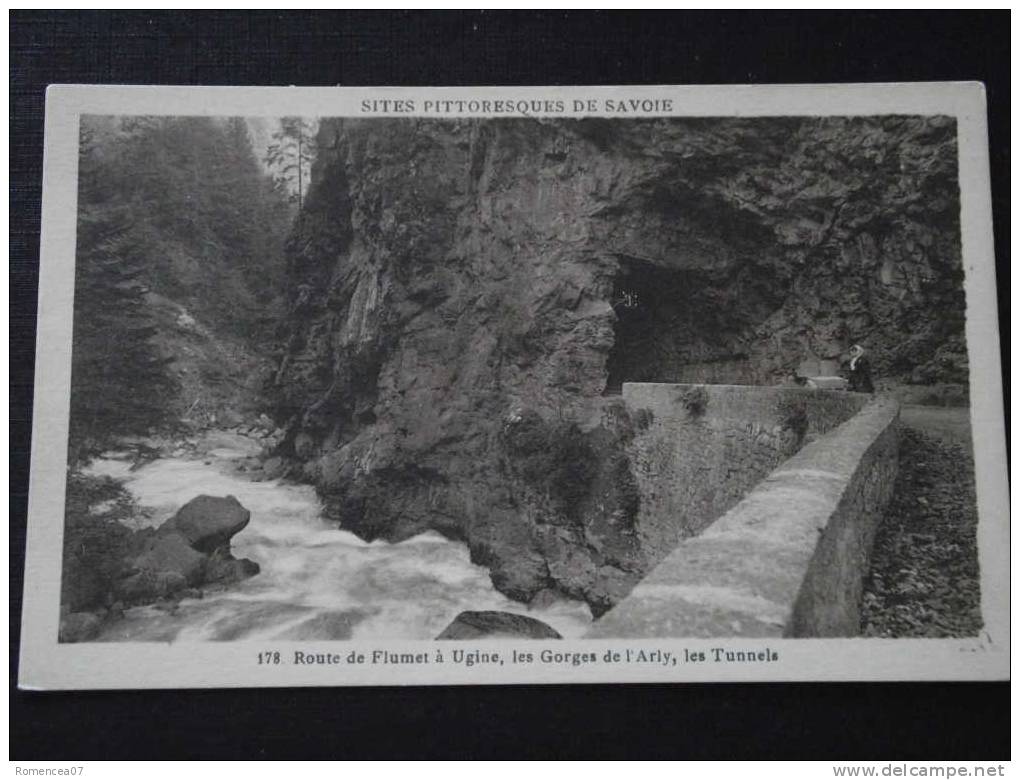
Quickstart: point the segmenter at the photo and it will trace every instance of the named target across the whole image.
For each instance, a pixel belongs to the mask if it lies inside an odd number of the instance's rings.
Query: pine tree
[[[167,371],[167,361],[161,358],[152,339],[156,331],[146,306],[142,264],[130,231],[131,224],[126,210],[110,200],[97,173],[90,136],[82,134],[72,359],[71,432],[72,462],[77,461],[80,449],[113,435],[139,433],[165,421],[166,402],[174,390]]]
[[[224,133],[224,149],[227,170],[221,181],[228,191],[224,193],[223,202],[230,205],[226,225],[234,234],[233,251],[235,261],[259,304],[267,305],[280,296],[283,285],[282,241],[289,229],[290,209],[285,205],[289,198],[276,189],[273,178],[265,173],[256,156],[245,119],[234,117],[227,120]]]
[[[313,123],[301,117],[283,117],[280,128],[273,136],[275,143],[269,147],[266,157],[267,164],[278,171],[277,178],[291,193],[291,197],[297,204],[299,213],[303,205],[304,194],[317,149],[313,133]]]

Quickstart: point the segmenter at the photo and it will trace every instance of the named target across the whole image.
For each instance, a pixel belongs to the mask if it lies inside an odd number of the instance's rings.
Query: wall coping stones
[[[736,505],[697,536],[682,541],[624,599],[592,625],[588,637],[853,636],[859,632],[859,599],[874,533],[891,492],[897,463],[899,403],[890,398],[879,398],[867,403],[859,413],[811,442],[781,464]],[[633,404],[655,399],[655,393],[624,385],[624,395]],[[747,392],[828,392],[785,388],[739,388]]]

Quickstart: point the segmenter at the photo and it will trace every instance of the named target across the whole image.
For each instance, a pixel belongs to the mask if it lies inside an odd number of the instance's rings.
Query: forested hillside
[[[137,433],[185,418],[213,421],[223,414],[243,414],[255,406],[258,386],[271,354],[272,333],[281,312],[279,293],[283,276],[282,249],[295,209],[288,191],[263,169],[243,118],[179,117],[84,117],[81,130],[72,409],[72,447],[115,434]]]

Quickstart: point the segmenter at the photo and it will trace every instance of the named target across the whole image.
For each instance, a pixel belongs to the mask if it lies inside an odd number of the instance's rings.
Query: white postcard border
[[[509,683],[1007,679],[1009,674],[1009,517],[984,88],[978,83],[828,85],[422,88],[352,88],[52,86],[47,93],[35,399],[19,685],[24,689],[67,689]],[[639,116],[727,116],[945,114],[957,117],[962,240],[967,304],[966,329],[971,370],[971,410],[979,516],[978,538],[984,630],[976,639],[688,639],[529,641],[483,640],[462,642],[406,641],[135,643],[57,643],[70,382],[70,359],[75,246],[78,122],[81,114],[264,116],[425,116],[447,118],[490,115],[482,113],[433,114],[362,111],[365,100],[478,100],[593,100],[597,106],[614,97],[670,101],[669,108]],[[711,658],[717,648],[775,655],[778,659],[753,662],[686,662],[684,652],[704,651]],[[659,662],[607,662],[605,654],[660,650]],[[369,663],[374,651],[427,656],[421,663]],[[453,650],[500,656],[502,662],[452,663]],[[545,650],[567,660],[513,664],[513,651],[538,655]],[[294,663],[294,652],[340,657],[336,662],[307,665]],[[258,653],[281,652],[281,664],[258,664]],[[558,117],[611,116],[603,110],[551,114]],[[366,654],[364,663],[350,663],[349,654]],[[575,654],[595,655],[595,662],[576,660]]]

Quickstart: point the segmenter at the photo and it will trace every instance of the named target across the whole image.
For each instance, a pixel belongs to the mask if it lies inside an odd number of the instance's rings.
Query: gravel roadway
[[[894,494],[876,536],[870,574],[866,580],[862,612],[862,635],[874,637],[963,637],[976,635],[982,626],[978,558],[976,541],[977,515],[969,415],[967,408],[947,408],[904,406],[901,418],[903,425],[900,448],[900,464]]]

